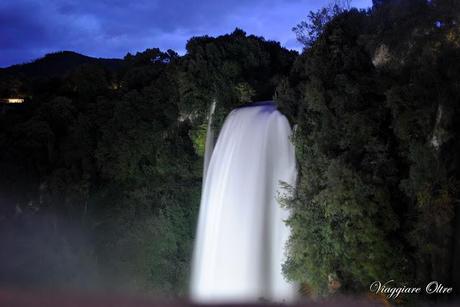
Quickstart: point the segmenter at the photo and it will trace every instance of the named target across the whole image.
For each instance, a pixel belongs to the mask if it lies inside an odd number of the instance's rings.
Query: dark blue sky
[[[231,32],[238,26],[248,33],[263,36],[267,39],[276,40],[286,47],[292,49],[301,49],[290,29],[305,18],[310,10],[315,10],[328,4],[329,0],[206,0],[199,1],[187,0],[22,0],[0,0],[0,67],[7,66],[32,60],[50,52],[62,50],[70,50],[96,57],[122,57],[128,52],[134,53],[149,48],[173,49],[180,53],[184,52],[186,42],[190,37],[208,34],[214,36]],[[353,0],[351,5],[360,8],[370,6],[372,0]]]

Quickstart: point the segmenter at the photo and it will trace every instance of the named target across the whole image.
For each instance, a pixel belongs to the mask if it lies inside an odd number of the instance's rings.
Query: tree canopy
[[[319,35],[297,60],[288,78],[280,83],[278,93],[280,108],[288,114],[296,128],[294,138],[299,165],[299,179],[294,196],[284,204],[294,212],[288,222],[293,229],[284,270],[290,279],[307,283],[319,294],[328,295],[328,276],[332,274],[340,278],[345,292],[365,293],[373,280],[390,280],[423,285],[434,279],[449,285],[458,281],[458,268],[452,272],[459,252],[453,228],[457,227],[459,165],[456,153],[459,147],[457,127],[453,120],[459,113],[459,92],[455,82],[458,78],[459,39],[458,16],[451,15],[458,5],[448,1],[414,1],[376,1],[372,9],[366,11],[353,9],[340,12],[327,22]]]

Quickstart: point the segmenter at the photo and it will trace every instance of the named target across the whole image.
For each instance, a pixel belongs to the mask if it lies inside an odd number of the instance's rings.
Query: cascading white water
[[[213,116],[215,109],[216,105],[216,101],[214,100],[211,105],[208,118],[208,123],[206,137],[205,147],[205,151],[203,167],[203,184],[205,183],[207,170],[209,165],[211,156],[214,148],[214,134],[212,126],[213,120]]]
[[[296,286],[287,282],[282,275],[281,267],[284,260],[285,244],[290,231],[284,222],[289,213],[278,204],[279,196],[287,192],[281,189],[280,181],[294,185],[297,176],[294,149],[290,141],[291,129],[287,119],[278,111],[273,103],[266,102],[234,110],[228,115],[213,151],[204,181],[192,269],[191,290],[191,299],[197,302],[253,302],[262,299],[273,301],[292,301],[296,296]]]

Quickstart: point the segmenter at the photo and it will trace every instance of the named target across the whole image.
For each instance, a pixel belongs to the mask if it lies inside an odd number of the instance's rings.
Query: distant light
[[[24,102],[24,99],[22,98],[8,98],[7,101],[7,103],[12,104],[20,104]]]

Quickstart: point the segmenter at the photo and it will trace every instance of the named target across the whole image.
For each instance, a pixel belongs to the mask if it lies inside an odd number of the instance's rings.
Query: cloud
[[[248,33],[279,41],[288,48],[300,48],[290,28],[305,18],[308,12],[327,4],[327,0],[167,0],[140,0],[136,1],[116,0],[1,0],[0,5],[0,67],[32,60],[42,56],[46,53],[62,50],[71,50],[96,57],[122,57],[128,52],[132,53],[154,47],[165,49],[174,49],[180,53],[184,52],[186,41],[193,36],[206,35],[219,35],[233,31],[235,27],[242,28]],[[357,5],[361,7],[370,5],[371,0],[355,0]]]

